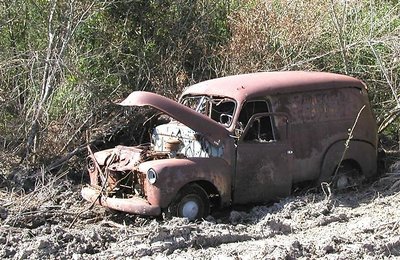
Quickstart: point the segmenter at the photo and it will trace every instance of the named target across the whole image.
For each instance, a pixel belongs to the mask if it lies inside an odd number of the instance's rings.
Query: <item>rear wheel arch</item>
[[[344,167],[354,169],[360,171],[361,175],[363,173],[362,170],[361,166],[360,165],[356,160],[352,159],[346,159],[341,162],[340,166]],[[336,171],[336,167],[338,167],[339,166],[338,164],[335,168],[335,171],[331,174],[334,174]]]
[[[367,142],[360,140],[351,140],[343,158],[342,162],[340,162],[341,159],[345,150],[345,140],[340,140],[331,145],[327,150],[324,156],[321,164],[320,173],[317,183],[319,184],[323,182],[329,182],[333,174],[335,174],[336,170],[339,165],[344,165],[347,167],[352,167],[355,169],[359,170],[361,174],[367,178],[369,178],[375,175],[377,171],[377,155],[376,150],[373,145]]]

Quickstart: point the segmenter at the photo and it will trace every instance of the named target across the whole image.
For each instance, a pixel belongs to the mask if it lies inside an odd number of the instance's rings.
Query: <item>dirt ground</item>
[[[64,174],[49,177],[22,169],[17,170],[10,174],[5,172],[0,175],[0,258],[31,259],[53,258],[58,259],[110,259],[123,258],[164,259],[323,259],[368,259],[400,257],[400,168],[393,167],[390,174],[385,174],[378,179],[359,188],[340,192],[328,196],[322,192],[301,191],[272,205],[250,207],[243,211],[229,209],[210,216],[206,220],[193,224],[184,219],[175,218],[167,221],[159,219],[146,218],[107,211],[99,207],[88,210],[89,203],[82,201],[80,194],[81,185]]]

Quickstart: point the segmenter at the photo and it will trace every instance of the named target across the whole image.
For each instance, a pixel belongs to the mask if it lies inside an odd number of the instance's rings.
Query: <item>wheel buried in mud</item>
[[[338,169],[336,174],[332,178],[332,187],[336,190],[343,190],[349,188],[353,188],[357,187],[362,184],[362,183],[365,178],[362,174],[361,170],[357,167],[351,164],[345,163],[341,165],[340,165],[339,169]]]
[[[177,195],[175,199],[168,208],[168,213],[172,216],[183,217],[187,218],[191,221],[198,220],[205,217],[209,215],[210,209],[210,204],[208,196],[206,192],[199,185],[195,184],[191,184],[183,188]]]

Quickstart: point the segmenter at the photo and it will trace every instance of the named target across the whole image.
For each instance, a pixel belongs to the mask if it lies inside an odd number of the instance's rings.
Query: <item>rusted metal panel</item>
[[[292,171],[291,167],[292,157],[291,149],[289,145],[285,143],[251,143],[241,142],[238,144],[235,183],[235,187],[233,197],[233,203],[237,204],[256,203],[263,203],[281,198],[289,195],[292,187]]]
[[[361,114],[354,132],[352,138],[369,142],[375,150],[377,142],[376,125],[375,120],[370,109],[368,100],[365,93],[358,88],[346,87],[344,88],[310,91],[302,93],[289,93],[276,95],[271,97],[271,103],[274,111],[286,112],[290,117],[290,123],[293,130],[290,135],[294,152],[293,165],[294,165],[293,180],[295,182],[318,179],[321,173],[321,165],[325,154],[331,145],[339,140],[346,140],[348,137],[348,131],[355,122],[357,114],[364,105],[368,106]]]

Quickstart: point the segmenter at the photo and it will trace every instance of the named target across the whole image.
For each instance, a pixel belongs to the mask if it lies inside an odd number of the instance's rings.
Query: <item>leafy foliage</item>
[[[3,104],[0,109],[0,142],[3,147],[23,155],[28,159],[43,158],[51,154],[59,154],[80,144],[84,144],[93,131],[122,113],[110,103],[122,98],[135,90],[153,91],[174,98],[189,84],[214,77],[255,71],[284,70],[315,70],[337,72],[355,76],[365,81],[370,89],[371,100],[380,124],[400,106],[398,95],[400,68],[400,5],[395,1],[286,1],[276,0],[268,1],[254,0],[250,1],[228,0],[220,1],[198,0],[159,1],[149,0],[87,1],[58,0],[43,1],[0,1],[0,100]],[[392,133],[397,131],[397,122],[386,129]]]

